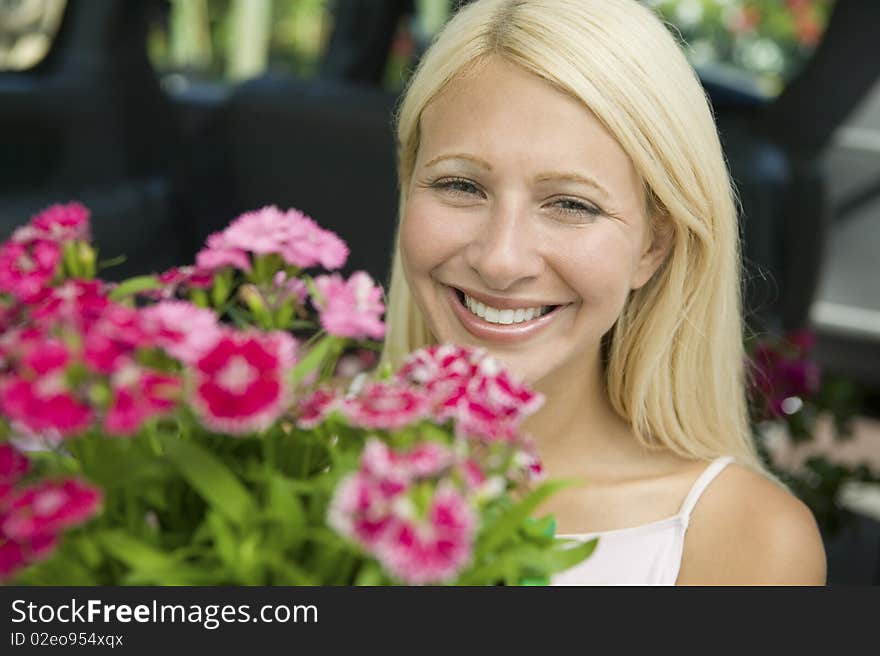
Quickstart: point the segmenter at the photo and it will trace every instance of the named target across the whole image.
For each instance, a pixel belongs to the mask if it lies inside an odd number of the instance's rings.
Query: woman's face
[[[457,78],[425,108],[420,120],[420,145],[403,214],[400,245],[405,274],[416,302],[436,340],[486,348],[531,384],[563,371],[578,371],[595,359],[602,336],[614,325],[630,290],[644,285],[662,260],[660,249],[650,247],[644,192],[631,161],[614,139],[582,104],[536,76],[495,57],[470,76]]]

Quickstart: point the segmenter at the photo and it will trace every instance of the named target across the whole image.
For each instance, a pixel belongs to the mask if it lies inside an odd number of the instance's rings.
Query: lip
[[[552,323],[567,305],[561,305],[550,312],[527,322],[523,322],[515,324],[496,324],[488,322],[475,315],[460,302],[456,289],[446,286],[447,297],[453,311],[466,330],[476,337],[498,343],[510,343],[522,341],[532,338]],[[499,309],[513,309],[510,307],[505,307],[493,306]],[[513,307],[523,307],[523,305],[514,305]],[[478,296],[474,296],[478,300],[482,299]]]

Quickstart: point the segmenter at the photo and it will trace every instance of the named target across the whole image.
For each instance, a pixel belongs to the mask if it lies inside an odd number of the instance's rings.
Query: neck
[[[548,476],[564,475],[594,464],[611,462],[625,450],[634,446],[634,441],[626,438],[631,435],[627,422],[615,412],[608,397],[598,348],[592,353],[570,361],[564,368],[537,382],[533,387],[545,396],[545,404],[523,423],[524,430],[534,438]]]

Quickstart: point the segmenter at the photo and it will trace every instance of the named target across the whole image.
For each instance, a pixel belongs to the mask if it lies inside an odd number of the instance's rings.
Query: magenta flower
[[[433,390],[438,387],[447,387],[450,382],[453,388],[477,375],[477,362],[487,354],[484,349],[470,349],[450,344],[441,344],[420,349],[409,355],[396,374],[396,378]]]
[[[470,560],[477,523],[476,515],[465,497],[444,476],[454,459],[450,450],[440,444],[427,442],[407,451],[394,451],[378,439],[372,439],[367,444],[362,455],[359,470],[341,481],[333,495],[328,510],[328,524],[342,535],[350,539],[379,561],[392,576],[407,584],[437,583],[453,579]],[[428,499],[423,498],[426,491],[430,494]]]
[[[84,336],[83,353],[83,360],[88,367],[96,373],[113,374],[137,348],[151,346],[150,337],[142,325],[142,317],[138,310],[120,305],[110,305],[98,320]]]
[[[344,400],[341,408],[346,417],[353,426],[372,429],[395,430],[430,416],[430,407],[428,397],[418,389],[397,383],[371,382],[356,396]]]
[[[14,492],[6,505],[6,511],[0,522],[0,534],[8,539],[18,542],[30,541],[41,536],[56,534],[65,529],[81,523],[95,515],[102,500],[102,494],[98,489],[74,478],[55,482],[42,482],[33,486]]]
[[[57,535],[42,535],[25,542],[19,542],[8,539],[0,534],[0,582],[8,578],[20,569],[49,555],[57,543]]]
[[[751,395],[763,406],[762,410],[765,418],[774,418],[783,417],[787,414],[783,407],[785,400],[794,397],[806,400],[818,393],[821,385],[821,371],[817,363],[808,357],[808,352],[814,345],[814,337],[808,330],[790,334],[783,341],[769,340],[757,345],[752,352],[749,367],[752,377]]]
[[[39,240],[26,244],[9,240],[0,247],[0,292],[8,293],[23,302],[30,303],[37,301],[47,292],[47,286],[54,276],[61,260],[61,252],[57,244],[47,240]]]
[[[17,368],[0,381],[0,411],[10,419],[19,422],[29,431],[35,433],[56,430],[63,435],[71,435],[83,431],[92,421],[92,409],[77,398],[68,386],[66,371],[72,357],[68,347],[57,339],[44,337],[36,328],[19,332],[19,342],[12,347],[17,361]]]
[[[358,338],[371,337],[377,339],[384,337],[385,326],[380,317],[384,311],[381,288],[375,285],[367,273],[358,270],[345,282],[339,274],[319,276],[314,279],[315,285],[322,298],[312,298],[312,302],[319,311],[321,324],[328,333],[343,337]]]
[[[220,432],[240,434],[262,430],[271,425],[287,408],[289,398],[288,371],[295,364],[297,343],[288,333],[276,332],[266,334],[228,331],[190,368],[192,403],[205,426]]]
[[[373,438],[367,443],[361,456],[361,471],[378,480],[396,480],[407,485],[414,480],[435,477],[443,473],[453,464],[454,456],[447,446],[434,442],[421,442],[407,451],[396,451],[380,440]]]
[[[470,562],[477,523],[477,519],[471,507],[458,491],[451,487],[442,485],[436,490],[426,517],[421,519],[401,520],[391,524],[381,546],[379,560],[392,576],[409,585],[419,585],[451,581]]]
[[[330,413],[339,408],[341,404],[341,397],[335,390],[326,388],[319,388],[301,399],[297,405],[297,417],[296,421],[298,426],[305,429],[311,429],[324,421]]]
[[[24,456],[9,443],[0,444],[0,512],[5,505],[5,500],[12,489],[27,472],[29,468],[29,460]]]
[[[39,234],[41,238],[48,239],[60,243],[71,241],[90,241],[89,210],[81,204],[76,202],[65,204],[56,204],[49,207],[32,218],[31,225]]]
[[[214,313],[210,310],[201,308],[184,301],[164,301],[141,311],[141,318],[144,330],[149,340],[175,358],[185,363],[193,363],[215,344],[220,336],[221,328]]]
[[[0,387],[0,411],[9,418],[20,423],[30,432],[37,433],[56,431],[65,436],[78,434],[87,428],[92,422],[93,414],[89,405],[81,401],[66,389],[63,372],[53,372],[35,381],[28,381],[16,376],[9,376]]]
[[[165,414],[174,408],[181,388],[181,381],[176,377],[140,368],[132,362],[121,368],[111,379],[113,398],[104,421],[104,427],[109,433],[121,435],[131,435],[137,432],[148,419]]]
[[[470,349],[449,345],[438,345],[418,350],[408,358],[397,374],[397,379],[424,388],[430,396],[435,418],[440,421],[451,419],[455,422],[456,434],[492,441],[517,441],[519,434],[519,428],[525,417],[535,412],[544,401],[543,396],[517,380],[482,349]]]
[[[84,333],[90,331],[95,322],[101,317],[110,305],[110,300],[104,295],[100,281],[68,280],[56,288],[51,289],[46,297],[36,306],[32,310],[32,317],[40,322],[58,323],[74,327]]]

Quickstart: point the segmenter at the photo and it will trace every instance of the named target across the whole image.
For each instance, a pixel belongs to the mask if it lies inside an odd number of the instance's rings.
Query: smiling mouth
[[[527,325],[542,317],[552,313],[562,306],[558,305],[547,305],[524,308],[508,309],[493,308],[469,296],[457,288],[453,288],[460,304],[473,316],[489,324],[498,326],[511,325]]]

